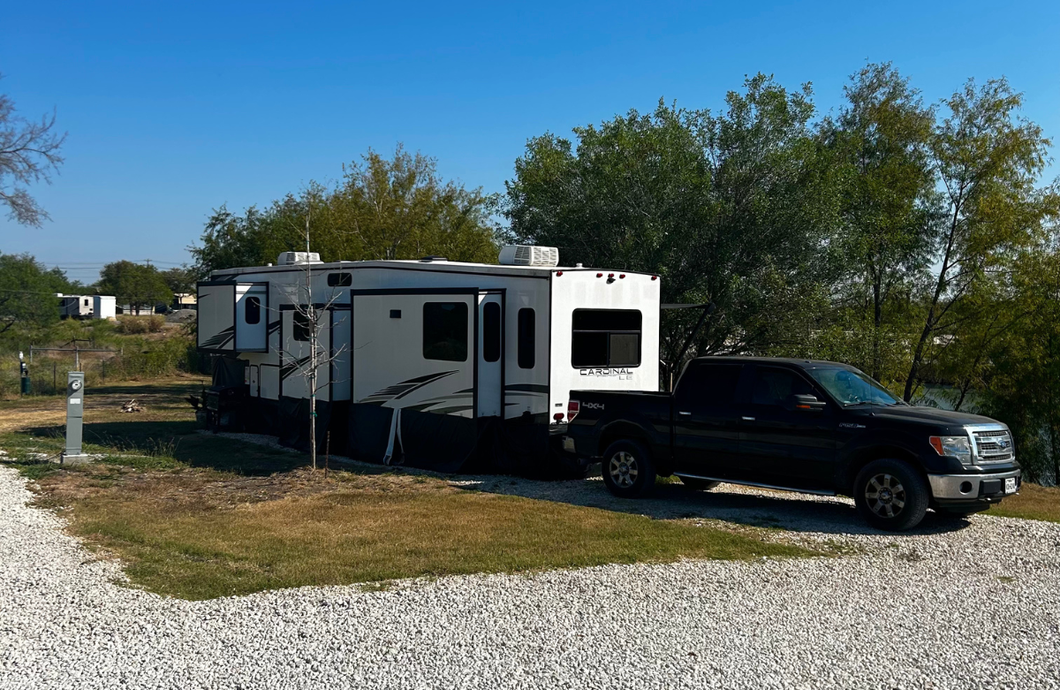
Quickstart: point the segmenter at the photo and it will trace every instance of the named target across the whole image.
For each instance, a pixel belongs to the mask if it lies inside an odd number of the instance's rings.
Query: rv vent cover
[[[305,264],[308,263],[320,263],[319,253],[313,252],[301,252],[289,251],[280,253],[276,262],[278,266]]]
[[[499,257],[499,264],[504,265],[555,267],[559,262],[559,253],[557,248],[551,247],[520,245],[510,245],[502,248]]]

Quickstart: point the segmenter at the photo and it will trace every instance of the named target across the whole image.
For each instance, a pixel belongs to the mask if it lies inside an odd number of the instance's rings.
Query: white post
[[[306,284],[308,325],[310,330],[310,361],[309,378],[310,408],[309,431],[311,462],[313,470],[317,470],[316,415],[317,344],[318,340],[318,333],[311,281],[312,275],[312,264],[309,260],[310,244],[310,218],[307,210],[305,231],[306,247]]]

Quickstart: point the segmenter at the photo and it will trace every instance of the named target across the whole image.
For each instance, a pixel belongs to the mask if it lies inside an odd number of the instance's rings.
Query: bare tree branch
[[[39,121],[32,121],[17,115],[13,101],[6,95],[0,93],[0,201],[8,207],[8,217],[21,224],[38,227],[50,217],[28,192],[27,185],[42,182],[50,184],[53,175],[64,161],[60,149],[66,138],[66,133],[59,134],[54,129],[56,118],[54,111],[50,116],[42,116]]]

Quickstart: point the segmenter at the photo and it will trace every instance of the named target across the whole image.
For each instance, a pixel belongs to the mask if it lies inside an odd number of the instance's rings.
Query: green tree
[[[549,133],[530,140],[523,156],[516,161],[514,180],[507,182],[503,210],[510,223],[510,238],[520,242],[558,246],[564,262],[637,270],[661,275],[663,302],[715,303],[717,310],[696,342],[698,353],[762,351],[794,330],[808,331],[809,315],[820,306],[825,287],[837,269],[827,242],[837,223],[839,197],[828,151],[817,143],[809,126],[814,110],[809,86],[791,93],[762,74],[747,80],[743,93],[729,92],[724,114],[681,109],[661,102],[650,116],[632,112],[596,126],[576,127],[577,144]],[[681,365],[674,360],[696,314],[683,314],[664,321],[663,356],[671,369]]]
[[[186,265],[179,267],[171,268],[164,271],[160,271],[160,276],[172,294],[182,293],[194,293],[196,288],[196,283],[195,276],[191,269]]]
[[[325,260],[407,259],[440,254],[452,260],[484,262],[496,261],[497,251],[490,216],[496,200],[479,189],[469,190],[452,181],[443,181],[437,174],[436,160],[418,153],[412,155],[399,146],[390,160],[371,150],[358,162],[345,167],[343,180],[334,190],[313,182],[298,195],[289,194],[262,211],[252,206],[239,216],[223,207],[215,211],[206,224],[200,246],[189,248],[197,261],[194,270],[199,277],[219,268],[260,265],[274,260],[281,251],[304,251],[304,234],[308,220],[313,249]]]
[[[1014,434],[1019,458],[1029,480],[1041,482],[1051,479],[1054,485],[1060,484],[1060,233],[1054,227],[1048,238],[1021,256],[1010,281],[1011,299],[994,307],[1004,313],[1015,305],[1017,312],[1009,326],[998,331],[983,348],[988,365],[977,371],[980,375],[974,384],[982,399],[981,410],[1008,424]],[[969,349],[974,350],[980,343],[973,343]]]
[[[934,244],[934,224],[939,208],[929,148],[935,114],[924,106],[917,91],[889,63],[868,65],[852,77],[845,91],[847,103],[835,120],[827,119],[820,126],[826,144],[835,150],[837,163],[843,166],[842,226],[838,238],[851,279],[839,285],[842,300],[852,309],[847,327],[861,343],[866,335],[872,344],[869,359],[859,362],[877,379],[891,380],[903,376],[897,357],[906,365],[905,349],[894,345],[907,336],[910,319],[910,304],[917,289],[924,283]]]
[[[123,305],[127,304],[139,314],[142,307],[152,308],[157,304],[166,304],[172,299],[173,294],[162,275],[155,267],[123,260],[106,264],[101,272],[101,278],[97,287],[101,293],[114,295],[118,303]]]
[[[992,274],[1009,270],[1013,258],[1037,239],[1050,208],[1049,195],[1034,187],[1046,163],[1049,140],[1044,137],[1040,127],[1018,116],[1023,97],[1013,92],[1005,79],[991,80],[978,89],[972,79],[945,103],[950,114],[934,128],[930,150],[947,205],[937,225],[936,269],[905,383],[904,398],[910,400],[920,380],[922,366],[928,358],[938,356],[939,350],[961,339],[954,337],[956,327],[966,328],[970,315],[956,318],[961,306],[973,299],[976,290],[982,288]]]
[[[42,330],[59,320],[57,294],[69,290],[71,285],[59,268],[49,270],[30,255],[0,254],[0,336],[33,334]]]

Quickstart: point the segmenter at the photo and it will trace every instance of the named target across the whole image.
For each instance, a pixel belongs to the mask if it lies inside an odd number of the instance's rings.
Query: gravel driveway
[[[968,522],[933,521],[920,533],[898,536],[863,533],[845,502],[734,491],[686,498],[673,509],[667,497],[644,503],[650,511],[750,519],[792,528],[800,539],[840,541],[855,548],[842,558],[741,562],[691,561],[665,565],[620,565],[539,574],[458,577],[403,583],[385,592],[364,592],[358,587],[305,588],[202,602],[173,600],[115,585],[122,575],[115,563],[97,561],[62,531],[59,517],[25,505],[32,497],[14,470],[0,467],[0,688],[289,688],[675,688],[811,688],[1060,688],[1060,525],[980,516]],[[498,479],[480,488],[518,493],[573,491],[573,485],[525,484]],[[580,490],[596,502],[597,482],[583,482]]]

